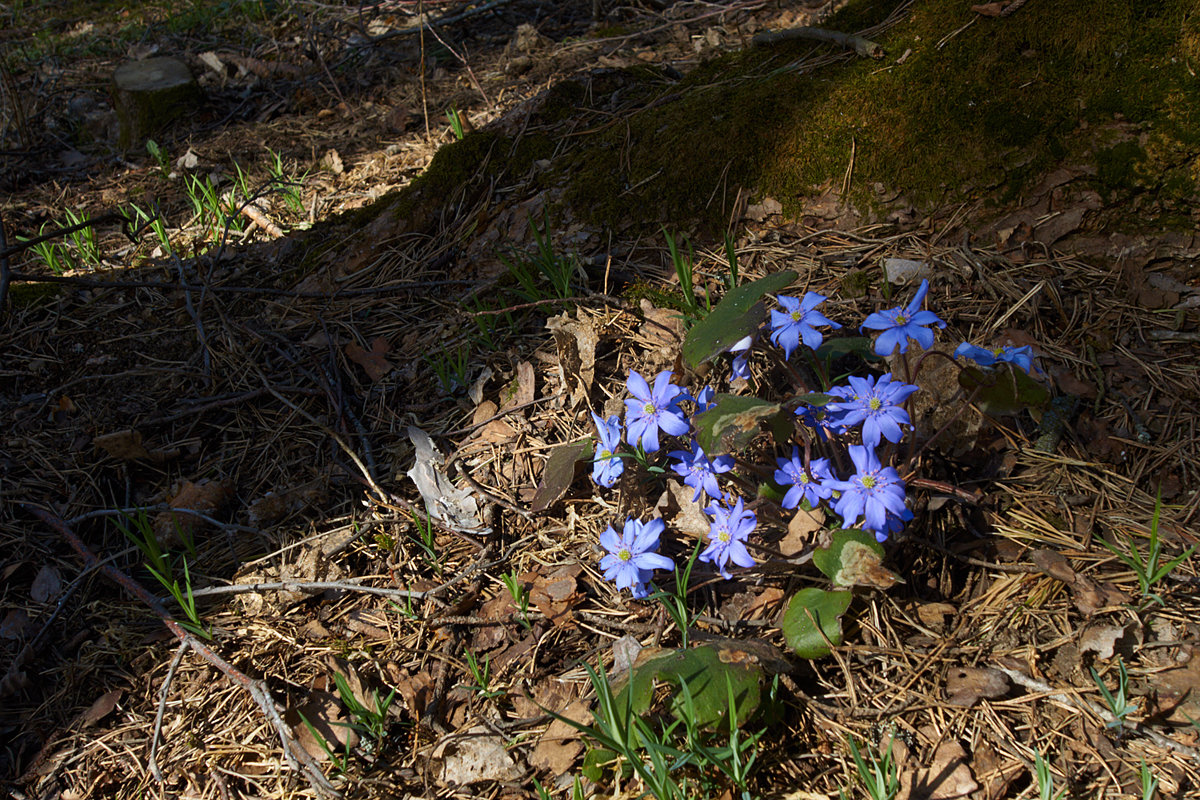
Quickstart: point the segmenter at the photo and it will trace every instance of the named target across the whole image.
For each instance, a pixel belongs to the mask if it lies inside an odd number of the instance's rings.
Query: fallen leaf
[[[916,612],[919,620],[929,628],[940,631],[945,628],[947,618],[955,616],[959,610],[954,606],[946,603],[933,602],[931,603],[921,603],[916,606]]]
[[[947,702],[953,706],[969,707],[975,704],[980,698],[995,699],[1003,696],[1012,688],[1009,679],[1002,671],[988,668],[954,667],[947,672],[946,687]]]
[[[693,501],[694,489],[679,482],[670,482],[656,504],[656,509],[663,518],[670,522],[672,530],[695,539],[704,538],[711,530],[711,521],[703,513],[699,503]]]
[[[936,748],[929,767],[906,771],[901,777],[901,789],[896,800],[951,800],[969,795],[979,788],[966,761],[966,751],[955,741],[944,741]]]
[[[1007,2],[991,2],[989,3],[972,5],[971,10],[985,17],[997,17],[1001,15],[1008,4]]]
[[[1168,721],[1182,725],[1194,725],[1195,721],[1200,719],[1200,656],[1194,655],[1183,668],[1158,671],[1153,678],[1159,714],[1165,714]]]
[[[342,704],[334,694],[320,690],[310,690],[306,703],[288,711],[287,720],[294,730],[299,743],[313,758],[324,761],[330,758],[323,744],[336,753],[344,753],[347,745],[352,748],[359,742],[359,736],[349,722]],[[316,731],[316,736],[310,727]]]
[[[678,347],[683,339],[683,324],[681,312],[671,309],[663,309],[655,307],[649,300],[643,298],[640,302],[640,306],[645,322],[640,326],[639,336],[655,347]]]
[[[535,398],[535,372],[531,362],[523,361],[518,363],[514,377],[504,388],[501,392],[501,399],[500,410],[514,408],[530,404]]]
[[[531,510],[535,512],[544,511],[564,495],[574,480],[578,461],[592,452],[592,438],[588,437],[569,444],[562,445],[553,449],[546,463],[531,503]]]
[[[639,641],[629,633],[613,641],[612,648],[614,660],[612,670],[614,677],[629,670],[636,662],[639,654],[643,648]]]
[[[365,350],[356,342],[350,342],[345,346],[344,350],[348,358],[363,368],[371,382],[377,382],[389,373],[394,367],[385,357],[391,348],[386,339],[381,336],[372,341],[370,351]]]
[[[532,587],[529,592],[529,601],[556,627],[574,628],[575,624],[571,609],[583,599],[577,591],[577,578],[581,570],[580,564],[570,564],[555,568],[545,575],[534,573]]]
[[[87,728],[97,723],[113,711],[125,691],[121,689],[114,689],[98,697],[89,708],[82,712],[76,719],[77,724],[82,728]]]
[[[407,433],[414,446],[414,465],[407,473],[417,486],[428,512],[432,517],[451,529],[477,535],[490,533],[492,529],[481,526],[478,517],[478,505],[470,490],[459,489],[439,467],[440,454],[429,435],[415,426],[408,426]]]
[[[487,781],[509,781],[519,779],[521,770],[506,750],[502,737],[492,734],[486,726],[477,726],[462,734],[454,734],[443,739],[436,747],[433,754],[434,759],[441,762],[438,778],[445,784],[464,785]]]
[[[42,565],[33,581],[31,587],[31,598],[38,603],[46,603],[56,598],[61,591],[62,584],[57,570],[51,565]]]
[[[125,430],[95,437],[92,444],[108,453],[111,457],[124,460],[150,459],[150,451],[144,446],[142,434],[134,430]]]
[[[555,775],[569,774],[584,746],[578,730],[565,722],[555,719],[541,736],[529,759],[531,765]],[[584,701],[577,699],[564,709],[558,712],[564,716],[584,724],[591,724],[591,716]]]
[[[1129,632],[1126,626],[1098,625],[1090,628],[1084,633],[1080,640],[1079,647],[1080,654],[1094,652],[1100,660],[1107,660],[1113,657],[1115,644]]]
[[[7,639],[21,639],[32,630],[30,617],[24,609],[17,608],[8,612],[0,623],[0,638]]]
[[[1066,558],[1057,552],[1045,549],[1038,549],[1030,552],[1030,557],[1036,567],[1047,576],[1068,584],[1074,583],[1077,574]]]
[[[819,506],[811,511],[798,507],[788,524],[787,533],[776,545],[781,554],[785,557],[792,557],[802,552],[809,547],[815,544],[817,533],[823,530],[826,517],[823,507]]]
[[[202,479],[196,482],[186,481],[178,486],[168,504],[173,509],[185,509],[210,516],[219,513],[233,497],[233,486],[230,481]],[[207,523],[196,515],[165,510],[156,515],[153,521],[154,532],[165,547],[181,544],[181,540],[190,538]]]
[[[1076,580],[1071,586],[1074,602],[1078,610],[1086,616],[1091,616],[1105,609],[1120,607],[1127,599],[1127,594],[1111,583],[1095,581],[1085,576],[1078,576]]]
[[[563,373],[564,383],[572,394],[567,408],[573,408],[586,401],[594,380],[595,352],[598,336],[591,318],[581,309],[573,320],[567,312],[547,320],[546,327],[553,333],[558,351],[558,361]]]
[[[278,493],[270,491],[250,503],[247,513],[247,522],[253,527],[263,527],[279,521],[289,515],[311,508],[317,508],[327,497],[328,477],[322,476],[302,485]]]

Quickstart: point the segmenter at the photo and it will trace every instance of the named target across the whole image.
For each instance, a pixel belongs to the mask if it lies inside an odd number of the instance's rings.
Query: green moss
[[[1125,141],[1096,151],[1097,183],[1110,193],[1133,185],[1136,179],[1138,165],[1145,162],[1146,156],[1145,150],[1134,141]],[[1178,188],[1184,188],[1181,183]]]
[[[962,4],[945,0],[918,1],[907,18],[877,39],[888,51],[883,62],[861,59],[804,75],[782,69],[813,50],[811,43],[791,43],[728,54],[696,69],[680,86],[659,91],[677,98],[628,117],[627,123],[601,132],[562,164],[561,173],[573,177],[568,199],[599,223],[619,228],[636,225],[644,229],[696,220],[713,228],[725,223],[737,187],[753,187],[780,200],[788,213],[800,213],[803,197],[826,185],[840,185],[854,155],[850,198],[862,209],[874,202],[867,188],[876,182],[900,190],[924,208],[984,197],[1003,201],[1017,198],[1043,174],[1063,161],[1091,162],[1098,132],[1115,121],[1154,132],[1162,157],[1145,160],[1154,183],[1171,191],[1166,204],[1184,204],[1196,193],[1197,163],[1188,148],[1200,146],[1200,87],[1185,66],[1200,50],[1200,33],[1189,2],[1174,0],[1130,4],[1122,0],[1069,0],[1023,7],[1020,13],[1001,19],[980,18]],[[847,31],[882,20],[899,3],[859,0],[826,24]],[[1132,171],[1105,169],[1103,180],[1137,179],[1142,167]],[[1120,161],[1130,152],[1110,153]]]

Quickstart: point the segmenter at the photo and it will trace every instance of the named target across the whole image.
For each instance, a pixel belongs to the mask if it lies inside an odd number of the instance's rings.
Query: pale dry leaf
[[[485,528],[479,523],[477,502],[469,490],[459,489],[439,468],[441,456],[429,435],[415,426],[409,426],[406,431],[415,448],[414,467],[406,473],[417,486],[429,514],[444,525],[458,531],[476,534],[486,534],[491,532],[491,528]]]
[[[655,307],[649,300],[643,298],[640,302],[640,307],[645,320],[639,330],[639,336],[652,346],[659,347],[678,347],[683,339],[683,323],[680,312],[672,309],[663,309]]]
[[[1099,625],[1090,628],[1084,633],[1079,642],[1079,654],[1094,652],[1100,660],[1110,660],[1114,654],[1114,648],[1117,642],[1124,637],[1127,632],[1127,626]]]
[[[47,603],[56,598],[61,593],[62,583],[58,571],[51,565],[42,565],[32,583],[30,593],[31,598],[37,603]]]
[[[901,790],[896,800],[951,800],[967,796],[979,788],[966,761],[966,751],[955,741],[944,741],[936,748],[929,767],[906,771],[901,777]]]
[[[614,661],[612,670],[614,675],[628,671],[636,661],[641,650],[642,646],[635,636],[626,634],[613,642],[612,647]]]
[[[981,698],[995,699],[1006,695],[1011,687],[1009,679],[1002,671],[988,668],[954,667],[947,672],[946,687],[947,702],[952,705],[962,707],[971,707]]]
[[[954,617],[958,611],[956,607],[947,603],[934,602],[930,603],[921,603],[916,606],[916,612],[919,620],[926,626],[935,630],[940,630],[945,627],[947,618]]]
[[[797,507],[796,511],[788,524],[787,533],[776,545],[782,555],[789,558],[797,555],[815,544],[817,534],[823,529],[826,517],[824,509],[820,507],[810,510]]]
[[[438,776],[444,784],[465,785],[488,781],[511,781],[520,777],[521,771],[505,748],[503,739],[491,733],[487,727],[477,726],[462,734],[455,734],[442,740],[434,750],[434,759],[442,762]]]
[[[580,564],[570,564],[555,568],[545,575],[538,573],[532,574],[532,587],[529,592],[529,602],[547,617],[555,627],[576,627],[571,609],[583,599],[577,590],[577,578],[581,571]]]
[[[9,611],[0,623],[0,638],[7,639],[20,639],[32,630],[31,619],[24,609],[18,608]]]
[[[683,484],[673,481],[668,484],[667,490],[661,495],[656,507],[660,515],[670,523],[672,530],[689,537],[697,539],[705,537],[711,529],[711,522],[701,509],[699,503],[693,501],[694,489]]]
[[[515,376],[501,392],[501,410],[527,405],[535,399],[535,371],[530,361],[523,361],[518,363]]]

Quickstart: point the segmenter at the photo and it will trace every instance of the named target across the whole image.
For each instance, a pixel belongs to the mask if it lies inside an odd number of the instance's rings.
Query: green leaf
[[[572,443],[560,446],[552,450],[543,470],[543,474],[531,503],[531,511],[538,512],[545,510],[562,496],[574,480],[576,463],[590,451],[594,445],[592,438],[588,437]]]
[[[901,581],[898,575],[882,566],[884,550],[872,533],[863,530],[844,529],[833,532],[830,547],[816,550],[813,555],[813,564],[838,586],[866,586],[885,589]]]
[[[792,426],[792,415],[777,403],[772,403],[750,396],[716,394],[711,407],[693,418],[696,428],[696,438],[705,452],[710,455],[731,452],[744,448],[760,432],[763,421],[771,425],[774,432],[786,439]]]
[[[613,706],[622,710],[626,708],[631,695],[633,713],[644,714],[651,710],[657,687],[664,683],[675,687],[670,703],[671,712],[677,717],[681,716],[683,704],[679,686],[685,682],[691,696],[695,722],[699,727],[713,729],[725,723],[729,707],[727,686],[732,688],[738,715],[735,725],[740,726],[754,714],[761,700],[761,683],[764,673],[756,658],[744,651],[717,642],[690,649],[670,651],[634,667],[628,681],[616,696]]]
[[[692,368],[697,368],[703,363],[726,351],[741,339],[753,333],[758,329],[766,315],[765,307],[758,301],[766,294],[777,292],[794,282],[798,276],[795,271],[785,270],[728,291],[709,315],[692,327],[685,338],[682,349],[683,356]]]
[[[1004,363],[999,369],[985,371],[977,367],[968,367],[959,373],[958,382],[968,393],[978,389],[974,402],[986,415],[1001,416],[1016,414],[1025,409],[1045,407],[1049,401],[1049,394],[1046,388],[1020,369]]]
[[[783,617],[781,628],[788,644],[798,656],[811,659],[827,656],[831,651],[830,645],[840,645],[842,641],[840,618],[852,601],[852,593],[846,590],[830,591],[814,588],[806,588],[796,593],[791,599]]]
[[[602,781],[608,768],[616,761],[618,754],[612,750],[600,747],[587,749],[581,771],[583,777],[597,784]]]
[[[859,336],[860,337],[842,337],[827,339],[815,352],[816,358],[823,361],[827,359],[837,359],[849,355],[856,355],[869,362],[882,360],[873,350],[872,338]]]

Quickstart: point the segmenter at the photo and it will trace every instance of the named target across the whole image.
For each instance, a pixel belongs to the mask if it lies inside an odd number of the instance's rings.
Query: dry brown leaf
[[[150,459],[151,455],[148,449],[144,446],[142,434],[134,430],[125,430],[94,437],[93,444],[114,458],[125,460]]]
[[[359,736],[350,723],[342,704],[334,694],[320,690],[311,690],[306,703],[288,711],[287,720],[295,732],[298,742],[316,760],[328,760],[329,755],[310,729],[310,724],[334,753],[343,752],[348,744],[352,749],[358,742]]]
[[[532,584],[529,594],[530,603],[546,616],[554,626],[570,628],[576,627],[571,609],[583,599],[577,590],[577,578],[581,570],[580,564],[571,564],[558,567],[546,574],[534,573],[531,578]]]
[[[501,399],[500,410],[508,409],[529,404],[535,399],[535,372],[531,362],[523,361],[517,364],[515,377],[501,390]]]
[[[113,711],[125,691],[122,689],[114,689],[102,695],[87,709],[80,713],[76,720],[79,727],[84,728],[91,727]]]
[[[1007,6],[1009,2],[991,2],[989,3],[973,5],[970,9],[984,17],[999,17]]]
[[[698,503],[692,501],[694,489],[683,484],[672,481],[657,502],[655,507],[661,517],[670,523],[672,530],[695,539],[704,538],[711,530],[711,521],[703,513]]]
[[[649,300],[643,298],[640,302],[640,306],[645,322],[640,326],[639,336],[654,347],[678,347],[683,339],[683,323],[680,312],[672,309],[663,309],[655,307]]]
[[[1200,656],[1193,655],[1189,662],[1183,668],[1160,671],[1155,674],[1154,681],[1158,714],[1166,714],[1167,721],[1182,725],[1193,725],[1195,721],[1200,720]]]
[[[385,338],[381,336],[372,341],[370,351],[365,350],[356,342],[350,342],[345,346],[344,350],[348,358],[363,368],[371,382],[377,382],[387,375],[394,367],[385,357],[390,350],[390,346]]]
[[[572,394],[567,408],[573,408],[586,401],[594,380],[595,352],[598,336],[591,318],[580,309],[573,320],[567,312],[547,320],[546,326],[554,335],[558,353],[558,358],[565,384]]]
[[[583,744],[578,729],[556,718],[539,738],[538,743],[529,757],[529,763],[533,766],[555,775],[567,774],[573,767],[576,759],[583,750]],[[559,713],[566,717],[586,725],[591,723],[591,716],[584,701],[577,699]]]
[[[46,603],[56,598],[61,591],[62,583],[57,570],[51,565],[47,564],[42,566],[32,582],[30,596],[35,602]]]
[[[1038,549],[1030,552],[1030,557],[1036,567],[1047,576],[1071,585],[1076,580],[1077,574],[1066,558],[1057,552],[1045,549]]]
[[[954,667],[947,672],[946,687],[947,702],[952,705],[963,707],[971,707],[981,698],[994,699],[1004,696],[1011,687],[1008,677],[998,670],[988,668]]]
[[[924,625],[934,630],[939,631],[945,628],[947,618],[953,618],[958,612],[957,607],[947,603],[933,602],[931,603],[921,603],[916,606],[917,617]]]
[[[316,508],[327,498],[328,480],[327,476],[322,476],[300,486],[281,492],[268,492],[251,503],[247,511],[247,522],[254,527],[262,527],[279,521],[291,514],[297,513],[309,508]]]
[[[1105,609],[1120,607],[1127,600],[1127,595],[1113,584],[1106,582],[1098,582],[1084,576],[1078,576],[1076,581],[1071,586],[1074,602],[1078,610],[1086,616],[1091,616]]]
[[[1094,652],[1100,660],[1107,660],[1113,657],[1115,644],[1124,637],[1128,631],[1128,626],[1098,625],[1088,629],[1081,638],[1078,647],[1080,654]]]
[[[174,496],[167,503],[173,509],[185,509],[211,516],[221,511],[233,497],[233,487],[231,481],[202,479],[196,482],[186,481],[176,487]],[[198,530],[208,524],[193,514],[178,513],[173,511],[164,511],[154,517],[153,528],[160,541],[166,546],[177,545],[180,541],[179,537],[190,538]]]
[[[25,609],[17,608],[8,612],[0,623],[0,638],[7,639],[21,639],[32,630],[31,620]]]
[[[966,751],[955,741],[944,741],[936,749],[929,767],[906,771],[901,776],[901,788],[896,800],[951,800],[969,795],[979,788],[966,761]]]
[[[826,517],[823,508],[819,507],[810,511],[799,507],[788,524],[787,533],[776,545],[780,553],[785,557],[792,557],[802,552],[809,547],[815,544],[817,534],[823,529]]]

